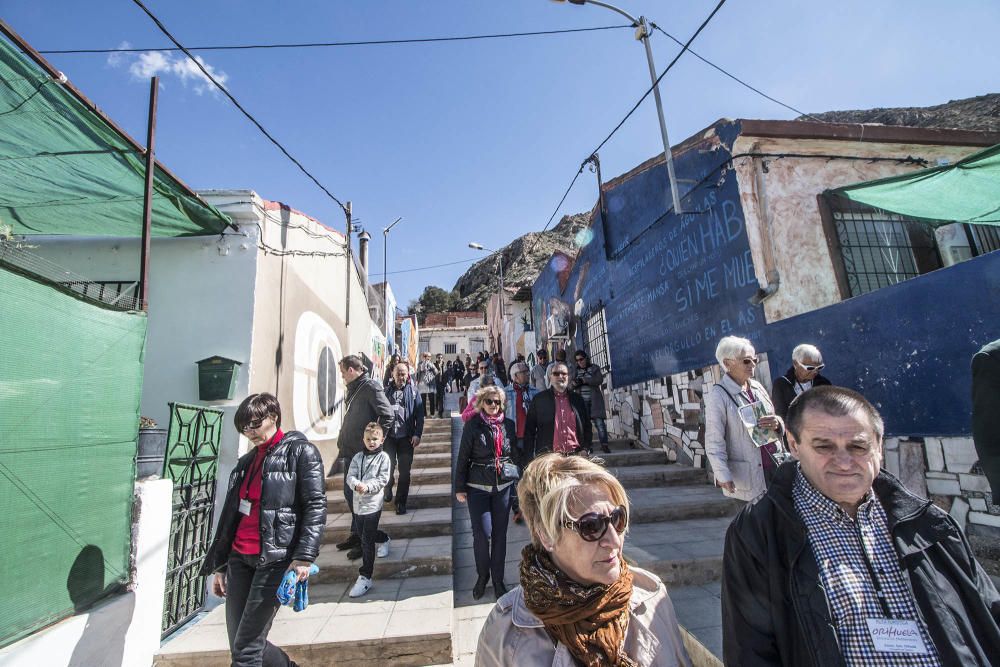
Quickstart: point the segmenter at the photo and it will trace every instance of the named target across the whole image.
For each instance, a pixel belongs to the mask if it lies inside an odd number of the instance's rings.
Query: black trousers
[[[445,385],[439,385],[437,389],[437,393],[436,397],[437,405],[436,403],[438,417],[444,417],[444,405]]]
[[[368,578],[372,578],[376,553],[376,545],[378,536],[380,532],[378,526],[381,514],[381,510],[371,514],[358,515],[357,520],[361,539],[362,559],[362,564],[359,570],[359,574]]]
[[[397,505],[407,503],[410,484],[411,471],[414,454],[414,449],[410,439],[406,437],[401,438],[387,437],[383,446],[390,459],[390,477],[386,488],[386,492],[392,492],[394,484],[394,475],[397,465],[399,469],[399,480],[394,497]]]
[[[472,526],[474,555],[477,574],[481,577],[490,576],[494,584],[503,583],[506,557],[506,541],[511,505],[511,486],[502,490],[491,492],[469,487],[467,497],[467,504]]]
[[[277,589],[291,561],[286,560],[258,567],[258,557],[232,553],[229,559],[226,577],[226,623],[233,667],[286,667],[292,664],[287,654],[267,640],[267,635],[280,604],[276,596]]]
[[[352,516],[351,525],[351,535],[360,539],[361,535],[361,527],[359,521],[359,516],[354,513],[353,506],[353,490],[347,485],[347,472],[345,468],[343,490],[347,505]],[[376,535],[376,543],[383,543],[389,540],[389,536],[384,532],[379,530]]]
[[[425,414],[428,416],[433,416],[436,412],[436,390],[428,393],[421,393],[421,395],[425,409]]]

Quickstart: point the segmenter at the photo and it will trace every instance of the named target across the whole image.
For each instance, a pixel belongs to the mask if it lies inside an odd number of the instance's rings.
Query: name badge
[[[249,516],[251,512],[251,508],[252,504],[250,500],[246,499],[241,499],[239,505],[239,511],[241,514]]]
[[[867,618],[867,623],[874,646],[877,651],[891,653],[927,654],[928,653],[916,621],[878,618]]]

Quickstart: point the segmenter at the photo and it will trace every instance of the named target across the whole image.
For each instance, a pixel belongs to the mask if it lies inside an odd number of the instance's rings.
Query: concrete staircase
[[[388,665],[412,666],[446,664],[452,661],[453,594],[451,482],[452,419],[427,419],[422,442],[415,452],[407,515],[396,515],[392,503],[386,503],[379,525],[392,537],[389,556],[375,561],[374,586],[365,596],[352,600],[347,594],[357,577],[360,561],[351,561],[333,546],[349,534],[350,513],[342,493],[342,476],[327,478],[328,516],[323,548],[317,561],[320,571],[310,582],[310,608],[298,614],[286,607],[280,610],[269,634],[269,640],[283,648],[301,666],[369,666],[373,660]],[[155,665],[172,667],[224,667],[230,665],[223,604],[166,642],[156,657]]]

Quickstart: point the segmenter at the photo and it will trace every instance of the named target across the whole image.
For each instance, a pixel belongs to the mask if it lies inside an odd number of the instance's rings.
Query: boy
[[[389,479],[390,471],[390,458],[381,448],[385,438],[383,428],[376,422],[371,422],[365,428],[363,436],[364,449],[353,457],[348,470],[347,483],[354,492],[353,501],[353,509],[357,519],[362,551],[362,564],[359,570],[359,577],[349,593],[350,598],[362,597],[371,587],[376,550],[375,541],[383,503],[383,490]]]

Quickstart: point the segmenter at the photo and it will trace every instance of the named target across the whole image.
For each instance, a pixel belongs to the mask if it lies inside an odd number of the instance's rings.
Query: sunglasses
[[[808,372],[819,371],[823,370],[825,368],[825,364],[821,363],[817,365],[805,365],[800,363],[800,365],[804,370]]]
[[[627,512],[624,506],[619,506],[606,515],[591,513],[585,514],[575,521],[564,521],[564,527],[570,528],[577,532],[584,541],[593,542],[600,540],[606,533],[609,525],[613,525],[617,533],[622,534],[626,527],[628,522]]]
[[[241,432],[245,432],[249,430],[258,430],[262,425],[265,419],[260,419],[249,422],[240,429]]]
[[[585,361],[586,359],[586,357],[575,357],[576,361]]]
[[[485,398],[487,399],[483,399],[483,403],[487,405],[494,406],[499,406],[501,405],[501,401],[497,399]]]
[[[743,364],[748,365],[752,365],[750,364],[757,365],[759,362],[759,358],[755,356],[756,357],[752,357],[744,358],[741,360]]]
[[[551,375],[556,376],[568,376],[568,372],[552,372]]]

